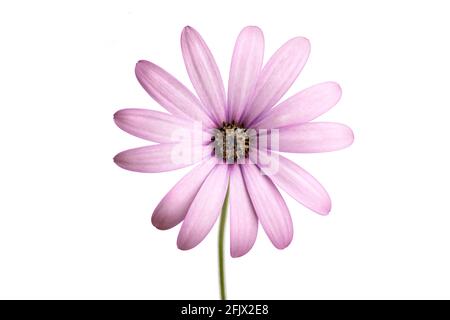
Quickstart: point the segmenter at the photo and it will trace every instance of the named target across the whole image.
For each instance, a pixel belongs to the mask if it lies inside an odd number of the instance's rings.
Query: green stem
[[[222,208],[219,227],[218,247],[219,269],[220,294],[221,300],[226,300],[226,294],[225,267],[224,246],[224,242],[225,228],[228,208],[229,192],[229,187],[228,187],[224,202]]]

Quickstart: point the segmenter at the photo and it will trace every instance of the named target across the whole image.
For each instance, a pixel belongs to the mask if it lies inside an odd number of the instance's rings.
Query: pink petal
[[[261,170],[278,186],[299,202],[308,208],[320,214],[324,215],[328,214],[331,209],[331,199],[326,191],[317,180],[304,170],[293,162],[282,156],[276,153],[268,154],[259,151],[258,156],[258,164]]]
[[[191,27],[184,27],[181,37],[181,46],[186,68],[192,83],[203,105],[218,125],[226,120],[226,105],[225,92],[222,79],[219,70],[213,57],[205,42],[197,31]]]
[[[201,121],[205,127],[214,127],[214,124],[205,111],[198,100],[187,88],[171,75],[157,65],[147,61],[141,60],[136,65],[135,72],[138,80],[142,86],[152,98],[171,113],[175,115],[187,117],[194,120]]]
[[[228,165],[222,165],[220,164],[215,166],[204,182],[197,194],[190,207],[179,232],[177,243],[179,249],[184,250],[188,250],[193,248],[199,244],[206,236],[212,228],[221,212],[221,210],[225,197],[228,185]]]
[[[278,149],[279,151],[286,152],[309,153],[335,151],[347,147],[353,143],[354,137],[352,130],[347,126],[339,123],[323,122],[313,122],[280,128],[278,133],[279,135],[279,148],[271,148],[274,150]]]
[[[153,172],[158,172],[174,170],[188,166],[200,161],[211,154],[212,150],[212,146],[203,146],[199,145],[195,146],[188,144],[177,143],[179,144],[161,144],[142,147],[128,150],[121,152],[114,157],[114,162],[119,166],[125,169],[132,171],[148,173]]]
[[[230,174],[230,189],[229,193],[230,213],[230,251],[232,257],[239,257],[245,255],[253,246],[256,240],[258,227],[258,221],[250,198],[247,191],[241,172],[240,165],[233,165]]]
[[[308,40],[301,37],[297,37],[287,42],[272,56],[263,69],[256,85],[255,96],[249,108],[248,107],[243,118],[244,122],[250,125],[258,116],[271,108],[278,102],[291,86],[298,76],[306,62],[310,51],[310,45]]]
[[[282,197],[277,188],[267,176],[262,175],[258,168],[254,165],[246,165],[241,167],[247,190],[250,196],[254,209],[261,224],[266,233],[276,248],[283,249],[289,245],[293,237],[293,229],[291,217],[285,202]]]
[[[265,128],[263,129],[277,128],[299,124],[308,122],[316,118],[326,112],[338,102],[341,96],[341,88],[336,82],[325,82],[310,87],[294,95],[278,105],[264,115],[260,121],[252,126],[255,128]]]
[[[182,178],[165,196],[160,202],[154,211],[152,218],[152,222],[155,227],[162,230],[167,230],[179,224],[185,217],[191,204],[204,181],[213,168],[217,164],[217,159],[213,157],[205,161],[199,165]]]
[[[184,141],[190,139],[190,141],[199,141],[206,144],[210,138],[210,135],[202,131],[202,122],[197,123],[190,120],[169,114],[146,109],[122,109],[114,114],[114,120],[118,127],[131,134],[140,138],[160,143],[170,143]]]
[[[257,27],[250,26],[243,29],[239,35],[236,42],[232,59],[230,73],[228,89],[228,103],[229,121],[234,120],[238,122],[254,91],[257,79],[260,72],[263,61],[264,47],[264,39],[262,31]]]

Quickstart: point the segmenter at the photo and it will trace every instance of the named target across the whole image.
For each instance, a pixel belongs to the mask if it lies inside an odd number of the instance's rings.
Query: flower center
[[[215,129],[215,132],[211,139],[214,143],[215,154],[218,158],[222,159],[228,163],[233,163],[241,159],[247,158],[249,153],[250,138],[246,128],[234,123],[234,121],[230,123],[223,123],[222,127]]]

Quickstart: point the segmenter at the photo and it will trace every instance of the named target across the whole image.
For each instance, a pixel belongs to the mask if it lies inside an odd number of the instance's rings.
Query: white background
[[[164,195],[188,169],[158,174],[141,174],[124,171],[113,164],[112,157],[121,150],[144,145],[145,141],[129,136],[114,125],[112,115],[116,110],[126,107],[145,107],[162,110],[139,85],[134,76],[134,64],[140,59],[150,60],[162,66],[191,88],[182,60],[179,44],[180,32],[185,25],[191,25],[200,31],[213,52],[226,81],[235,38],[245,25],[257,25],[264,30],[266,42],[266,59],[286,40],[299,35],[309,38],[312,46],[309,62],[288,95],[318,82],[332,80],[339,82],[343,89],[343,97],[338,105],[320,119],[346,123],[354,129],[355,141],[352,147],[335,153],[289,155],[321,181],[333,198],[333,209],[329,217],[319,217],[285,195],[294,221],[294,242],[284,251],[275,250],[261,228],[254,249],[242,259],[227,258],[229,297],[234,299],[395,298],[450,298],[450,219],[449,200],[450,76],[449,9],[444,1],[146,1],[2,1],[0,5],[0,298],[129,298],[148,299],[196,298],[214,299],[218,297],[215,229],[199,247],[187,252],[180,252],[175,245],[178,227],[162,233],[150,224],[151,212]]]

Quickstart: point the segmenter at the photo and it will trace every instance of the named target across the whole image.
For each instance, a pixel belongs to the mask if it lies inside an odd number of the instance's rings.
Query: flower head
[[[237,39],[232,58],[227,95],[220,73],[213,56],[199,33],[191,27],[185,27],[181,36],[181,47],[187,71],[198,97],[162,68],[148,61],[139,61],[136,66],[137,79],[150,96],[170,113],[165,113],[143,109],[126,109],[118,111],[114,117],[116,124],[129,133],[157,144],[121,152],[113,159],[121,168],[141,172],[158,172],[172,170],[199,163],[196,167],[179,181],[160,202],[153,213],[152,222],[159,229],[170,229],[183,221],[176,244],[183,250],[195,248],[206,236],[216,222],[228,189],[230,205],[230,247],[233,258],[247,253],[255,243],[259,222],[276,248],[283,249],[289,245],[293,236],[293,226],[289,211],[277,186],[311,210],[323,215],[328,214],[332,206],[329,195],[316,179],[296,164],[278,153],[295,152],[301,153],[335,151],[353,143],[353,134],[350,128],[342,124],[326,122],[311,122],[336,104],[342,95],[339,85],[333,82],[321,83],[308,88],[278,103],[296,79],[306,63],[310,50],[310,42],[302,37],[293,38],[278,49],[263,67],[264,38],[260,28],[248,26],[242,30]]]

